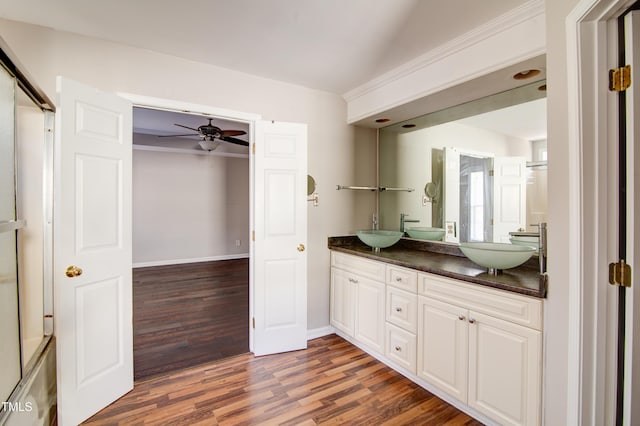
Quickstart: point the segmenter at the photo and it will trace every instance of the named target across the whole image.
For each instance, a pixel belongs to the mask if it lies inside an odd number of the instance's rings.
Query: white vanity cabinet
[[[542,300],[516,294],[472,285],[434,275],[420,273],[419,277],[418,320],[418,376],[477,411],[502,424],[509,425],[540,425],[542,356]]]
[[[539,425],[541,421],[542,331],[542,299],[444,277],[336,251],[331,251],[331,297],[330,322],[339,334],[435,394],[488,424],[513,425]]]
[[[417,358],[417,287],[417,271],[391,265],[386,265],[386,306],[385,315],[386,345],[385,354],[387,358],[413,374],[416,374]]]
[[[358,257],[332,251],[331,258],[332,265],[331,272],[330,321],[332,326],[353,338],[369,349],[379,353],[384,353],[385,289],[385,264]]]

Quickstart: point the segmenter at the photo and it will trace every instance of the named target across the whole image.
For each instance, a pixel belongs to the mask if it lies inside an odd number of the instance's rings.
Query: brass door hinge
[[[252,241],[255,241],[255,231],[252,231],[251,236]]]
[[[631,83],[631,68],[630,64],[625,66],[609,70],[609,90],[619,92],[624,91],[630,87]]]
[[[254,142],[252,145],[252,154],[256,154],[255,153],[256,146]]]
[[[624,260],[621,260],[615,263],[611,263],[609,266],[609,284],[617,286],[631,287],[632,279],[632,270],[630,265],[626,264]]]
[[[252,317],[252,328],[255,329],[255,317]]]

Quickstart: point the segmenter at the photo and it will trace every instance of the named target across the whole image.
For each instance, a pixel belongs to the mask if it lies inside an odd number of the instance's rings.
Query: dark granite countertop
[[[504,271],[498,275],[491,275],[483,268],[477,265],[465,257],[457,246],[453,245],[408,239],[403,238],[396,244],[377,253],[363,243],[355,236],[343,236],[339,237],[329,237],[328,242],[329,249],[422,271],[477,284],[540,298],[544,298],[546,294],[547,276],[538,272],[537,256],[533,258],[522,266]]]

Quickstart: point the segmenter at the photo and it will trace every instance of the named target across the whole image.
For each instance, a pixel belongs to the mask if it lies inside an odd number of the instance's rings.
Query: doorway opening
[[[225,119],[207,115],[167,110],[133,107],[133,308],[134,376],[136,380],[166,372],[249,352],[249,240],[250,204],[249,123]]]

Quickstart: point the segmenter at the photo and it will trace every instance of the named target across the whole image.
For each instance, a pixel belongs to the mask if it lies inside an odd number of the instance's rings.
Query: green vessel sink
[[[478,265],[488,268],[490,273],[496,273],[500,270],[514,268],[524,263],[536,252],[536,248],[529,246],[504,243],[474,242],[460,243],[460,248],[465,256]]]
[[[386,248],[391,246],[398,242],[404,234],[400,231],[378,230],[361,230],[356,233],[361,241],[367,245],[375,249]]]
[[[517,245],[521,245],[533,247],[537,249],[539,248],[539,237],[537,236],[517,236],[513,235],[515,236],[510,236],[509,239],[511,243]]]
[[[437,241],[442,241],[445,234],[445,229],[441,228],[427,227],[408,227],[410,228],[405,228],[405,232],[412,238],[424,240]]]

